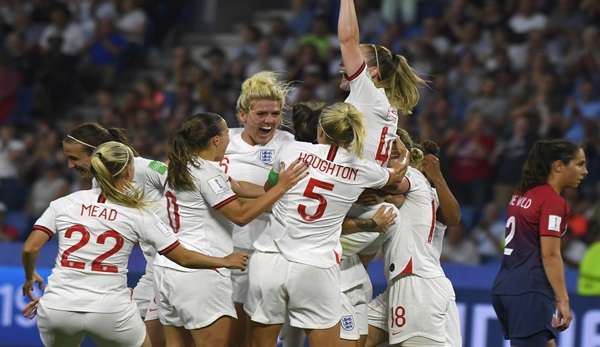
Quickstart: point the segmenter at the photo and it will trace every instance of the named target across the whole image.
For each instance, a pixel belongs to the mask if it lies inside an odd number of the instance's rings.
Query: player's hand
[[[428,154],[423,158],[422,165],[422,169],[427,177],[434,181],[443,177],[440,167],[440,163],[439,158],[432,154]]]
[[[37,307],[39,302],[39,298],[36,299],[26,304],[22,311],[22,315],[26,318],[30,319],[34,319],[37,313]]]
[[[572,320],[572,314],[570,308],[569,301],[556,301],[556,312],[552,320],[552,326],[558,330],[562,331],[566,330],[569,326]]]
[[[286,191],[290,189],[297,183],[301,180],[308,175],[307,164],[302,161],[296,160],[290,164],[289,168],[285,168],[285,164],[281,163],[281,171],[279,174],[279,179],[277,184],[282,186]]]
[[[248,254],[236,251],[224,257],[225,266],[224,267],[231,269],[236,269],[245,270],[247,266],[248,262]]]
[[[42,277],[36,272],[33,273],[33,278],[25,281],[22,288],[23,294],[23,295],[28,297],[32,301],[36,299],[33,296],[34,285],[37,283],[38,288],[39,288],[41,292],[44,288],[44,281]]]
[[[399,138],[396,138],[395,143],[395,147],[398,152],[398,158],[389,161],[389,167],[395,170],[397,174],[399,174],[403,176],[407,169],[410,163],[410,152]]]
[[[381,206],[376,212],[373,216],[372,219],[377,226],[374,231],[381,233],[386,232],[389,226],[395,224],[396,214],[393,208],[388,206]]]
[[[363,191],[363,192],[359,197],[356,202],[357,203],[363,205],[369,206],[378,204],[384,202],[383,197],[381,197],[378,191],[371,189],[367,189]]]

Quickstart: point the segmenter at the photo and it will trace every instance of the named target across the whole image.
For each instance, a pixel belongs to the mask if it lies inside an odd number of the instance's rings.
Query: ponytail
[[[384,88],[390,104],[406,115],[411,114],[413,109],[418,103],[420,96],[419,88],[427,84],[414,70],[408,63],[404,56],[396,54],[392,54],[390,50],[383,46],[377,45],[369,45],[371,54],[367,62],[369,67],[378,67],[378,79],[374,80],[375,85],[379,88]]]
[[[132,186],[131,180],[118,188],[116,183],[123,179],[125,174],[127,174],[129,166],[133,164],[134,154],[130,147],[119,142],[113,141],[102,143],[93,153],[90,161],[92,174],[98,183],[103,195],[110,201],[124,206],[138,208],[144,206],[143,197],[143,193]]]
[[[574,159],[579,148],[577,145],[565,140],[556,139],[554,140],[542,140],[535,142],[529,152],[528,157],[523,167],[522,176],[517,189],[518,193],[523,193],[536,186],[541,185],[546,183],[552,168],[552,164],[556,161],[559,160],[566,164]]]
[[[366,135],[364,123],[362,114],[352,105],[344,102],[339,102],[324,108],[319,119],[319,124],[329,143],[337,145],[349,151],[358,157],[362,157],[362,153]]]
[[[175,133],[170,137],[168,145],[168,156],[169,162],[167,180],[168,185],[174,189],[180,191],[188,191],[195,190],[196,186],[190,171],[189,165],[198,168],[199,164],[196,153],[200,150],[205,149],[213,137],[222,134],[225,130],[223,118],[219,115],[214,113],[199,113],[187,119]]]

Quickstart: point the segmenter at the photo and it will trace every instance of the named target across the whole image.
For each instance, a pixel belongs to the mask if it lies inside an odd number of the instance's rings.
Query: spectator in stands
[[[452,262],[470,265],[475,265],[479,264],[479,256],[476,243],[468,236],[464,235],[464,226],[460,224],[456,226],[449,226],[446,231],[445,235],[447,235],[444,244],[442,251],[441,260],[444,261]]]
[[[124,0],[119,2],[120,6],[119,16],[116,22],[116,26],[121,32],[129,43],[130,44],[143,47],[147,23],[147,16],[143,9],[140,8],[137,0]]]
[[[37,219],[46,209],[50,202],[69,193],[68,185],[66,180],[61,175],[62,164],[57,162],[47,162],[42,168],[42,176],[34,183],[29,196],[28,203],[29,216],[33,220]]]
[[[270,42],[268,38],[262,38],[259,42],[258,47],[258,51],[257,56],[247,67],[245,74],[247,76],[251,76],[261,71],[270,71],[281,72],[285,71],[285,65],[284,61],[281,57],[272,54]]]
[[[0,54],[0,125],[5,124],[16,109],[18,100],[18,91],[22,81],[22,76],[19,70],[18,70],[11,65],[8,57],[3,54]]]
[[[86,43],[83,28],[78,24],[71,20],[69,11],[65,5],[60,3],[55,3],[50,13],[51,24],[46,27],[41,35],[39,46],[44,50],[51,50],[51,39],[58,37],[61,39],[61,52],[67,55],[74,56],[78,55],[82,50]]]
[[[479,255],[482,263],[485,263],[491,261],[499,261],[503,253],[505,233],[505,225],[503,217],[500,213],[499,206],[492,202],[486,205],[481,219],[471,232],[476,242]]]

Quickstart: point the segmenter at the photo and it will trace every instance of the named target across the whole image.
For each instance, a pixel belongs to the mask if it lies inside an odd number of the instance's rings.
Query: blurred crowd
[[[0,217],[0,239],[24,239],[31,223],[54,198],[86,185],[68,170],[59,146],[67,128],[89,118],[109,127],[127,128],[134,147],[145,156],[164,160],[166,137],[190,113],[206,110],[222,114],[232,128],[238,125],[234,107],[243,79],[261,70],[276,70],[294,86],[288,103],[316,100],[328,102],[343,100],[345,94],[338,88],[340,55],[335,33],[339,0],[290,0],[289,16],[257,21],[248,18],[234,27],[241,43],[231,47],[215,45],[202,51],[174,42],[165,45],[163,38],[169,27],[162,23],[158,35],[149,35],[149,29],[156,20],[151,1],[76,0],[63,2],[0,0],[0,16],[2,47],[0,58]],[[576,266],[589,245],[600,238],[600,135],[600,2],[592,0],[356,0],[363,43],[379,43],[407,57],[409,62],[429,83],[414,114],[401,118],[401,124],[418,140],[432,139],[440,144],[446,176],[462,207],[463,225],[448,230],[443,259],[472,265],[500,259],[504,241],[504,213],[531,144],[537,139],[562,137],[585,146],[590,173],[580,189],[566,192],[572,211],[564,252],[568,264]],[[159,53],[168,58],[169,66],[149,77],[140,78],[149,47],[160,47]],[[92,105],[84,115],[77,110],[84,101]]]

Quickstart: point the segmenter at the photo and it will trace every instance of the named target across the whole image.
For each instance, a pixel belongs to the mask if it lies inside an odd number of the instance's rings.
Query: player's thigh
[[[192,340],[189,344],[186,341],[186,336],[189,332],[182,327],[168,326],[163,326],[163,331],[165,339],[165,346],[172,347],[179,347],[194,346],[195,344],[190,336]]]
[[[448,279],[443,277],[431,279],[426,279],[415,276],[408,276],[396,280],[390,284],[388,303],[389,302],[388,318],[389,338],[390,344],[397,344],[411,337],[416,336],[424,337],[435,341],[444,343],[446,339],[445,328],[450,303],[454,301],[454,292]]]
[[[102,347],[119,346],[127,347],[125,346],[137,347],[142,345],[146,337],[146,327],[140,316],[136,305],[132,303],[118,312],[110,313],[87,313],[85,321],[85,328],[89,335],[97,345]]]
[[[248,317],[243,308],[243,304],[236,302],[235,304],[235,308],[237,316],[237,320],[233,320],[232,325],[230,331],[230,335],[229,346],[243,346],[246,338],[247,331]]]
[[[266,325],[271,325],[276,324],[281,325],[286,321],[287,313],[287,298],[285,284],[289,269],[290,263],[279,253],[272,253],[254,252],[250,258],[249,269],[249,288],[247,301],[244,305],[244,309],[251,321]]]
[[[333,326],[328,328],[320,329],[305,329],[306,334],[309,342],[309,346],[314,347],[321,347],[319,346],[328,347],[334,347],[339,345],[339,322]],[[354,346],[356,345],[356,341],[354,341]]]
[[[232,324],[234,319],[232,317],[225,316],[218,318],[218,319],[208,326],[198,329],[189,330],[194,340],[196,347],[227,347],[229,343],[229,338]]]
[[[277,339],[278,335],[282,328],[282,324],[262,324],[254,321],[250,321],[249,325],[249,329],[247,342],[248,347],[271,347],[277,345]]]
[[[306,329],[328,329],[338,324],[341,316],[342,308],[342,304],[339,277],[339,270],[337,266],[333,266],[329,268],[321,268],[304,264],[296,263],[291,263],[286,284],[286,288],[289,296],[288,303],[288,308],[290,325],[296,327]]]
[[[556,338],[558,332],[552,325],[552,317],[555,310],[555,305],[552,299],[540,293],[525,293],[527,294],[508,296],[496,296],[494,306],[497,312],[502,312],[503,316],[502,321],[506,323],[505,337],[511,340],[528,337],[538,333],[547,332],[550,340],[550,338]]]
[[[368,330],[368,334],[366,338],[366,342],[364,344],[365,347],[375,347],[384,342],[388,340],[388,334],[385,330],[369,325]]]
[[[83,314],[74,312],[57,310],[46,308],[40,303],[37,310],[37,323],[41,339],[45,347],[62,347],[79,346],[84,338],[84,330],[82,318]]]

